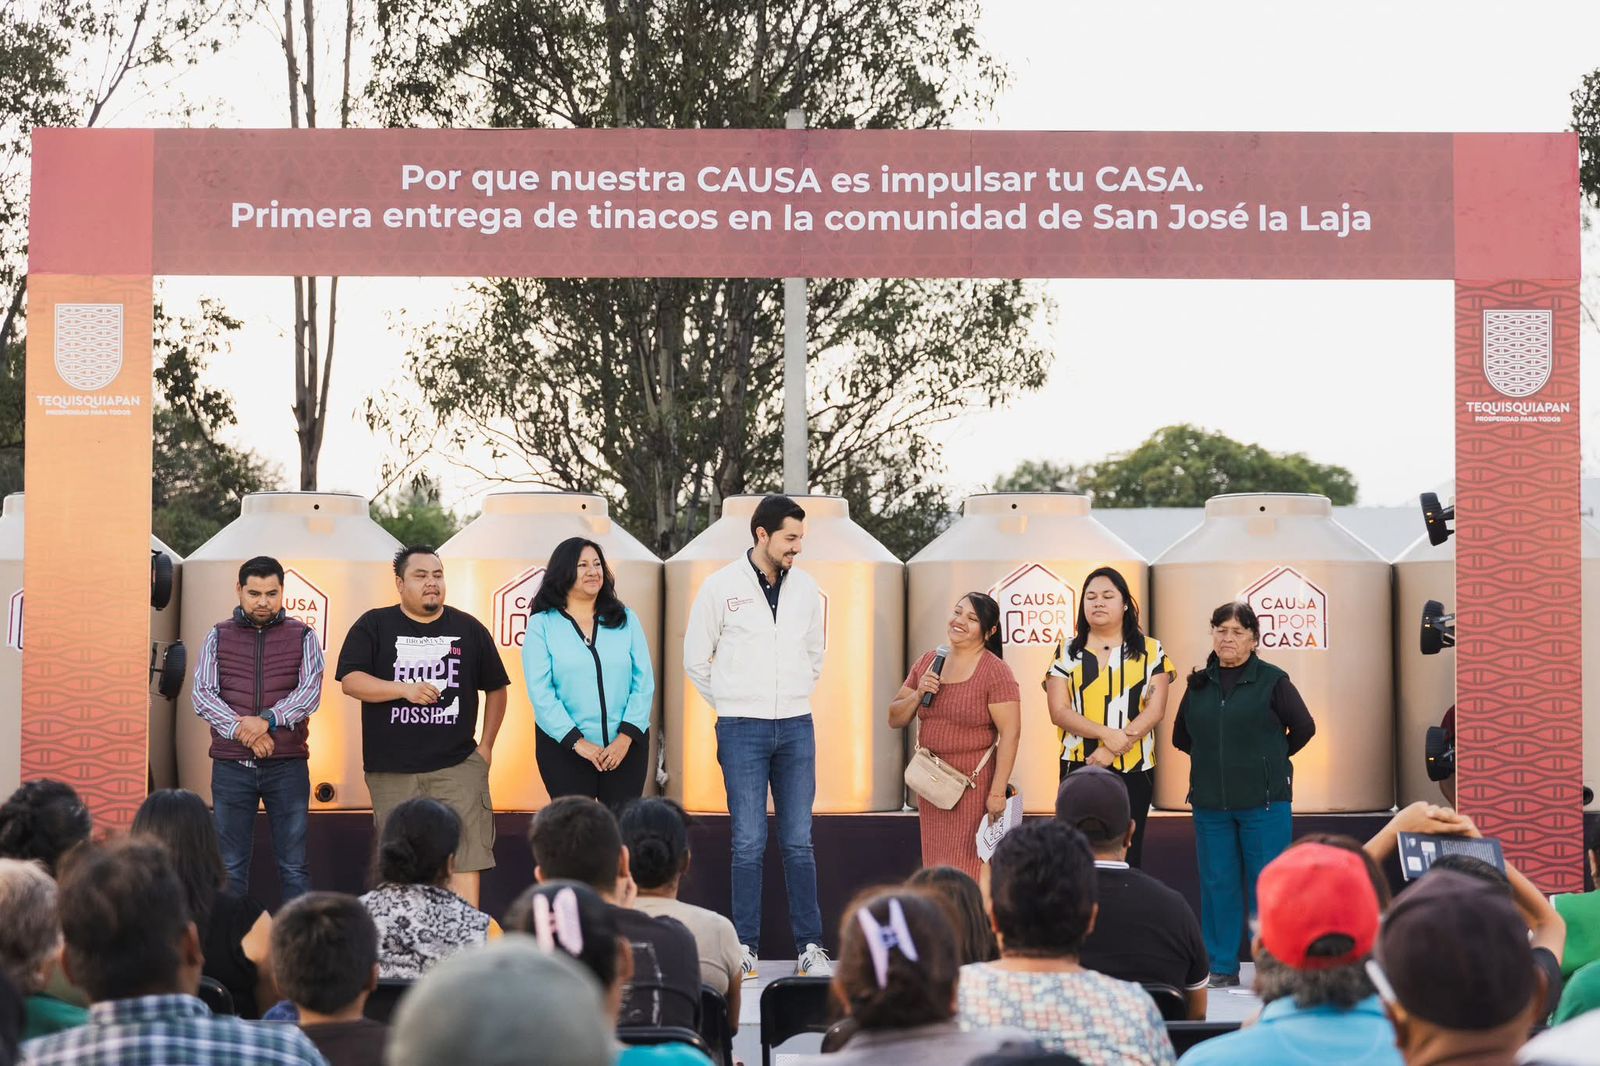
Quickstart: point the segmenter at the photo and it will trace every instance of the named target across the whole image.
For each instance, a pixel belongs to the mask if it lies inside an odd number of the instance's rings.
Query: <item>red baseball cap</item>
[[[1371,953],[1379,930],[1380,916],[1377,898],[1363,859],[1352,852],[1322,844],[1308,843],[1290,848],[1263,869],[1256,888],[1260,938],[1267,951],[1280,962],[1296,970],[1319,970],[1353,964]],[[1336,956],[1308,955],[1308,949],[1321,938],[1335,935],[1351,938],[1353,945],[1347,952]]]

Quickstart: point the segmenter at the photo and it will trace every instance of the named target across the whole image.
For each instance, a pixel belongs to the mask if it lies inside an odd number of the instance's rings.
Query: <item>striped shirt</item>
[[[191,689],[194,712],[225,738],[233,740],[240,716],[220,695],[217,648],[218,642],[217,629],[213,626],[202,643]],[[265,711],[272,713],[278,726],[290,727],[309,717],[319,706],[325,662],[319,642],[309,629],[302,643],[302,657],[299,672],[299,682],[291,692]],[[253,759],[238,760],[242,766],[254,767]]]
[[[19,1061],[24,1066],[213,1066],[326,1066],[326,1060],[298,1027],[276,1023],[249,1022],[233,1017],[217,1017],[198,999],[190,995],[172,994],[105,1001],[91,1005],[88,1024],[23,1043]]]
[[[1120,644],[1104,654],[1105,664],[1087,649],[1075,657],[1071,655],[1067,636],[1060,637],[1049,675],[1067,679],[1074,711],[1092,722],[1123,730],[1144,710],[1153,680],[1163,674],[1175,676],[1176,671],[1158,640],[1146,635],[1142,655],[1127,659]],[[1153,769],[1155,762],[1155,739],[1152,731],[1141,738],[1137,744],[1112,762],[1110,768],[1118,772]],[[1085,762],[1099,743],[1062,733],[1064,761]]]

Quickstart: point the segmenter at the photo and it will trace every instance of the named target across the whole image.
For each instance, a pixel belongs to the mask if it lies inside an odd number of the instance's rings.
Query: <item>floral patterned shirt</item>
[[[1048,1051],[1060,1051],[1075,1057],[1088,1066],[1173,1066],[1176,1057],[1155,1001],[1139,986],[1091,971],[1065,972],[1012,972],[990,963],[974,963],[962,967],[959,985],[959,1019],[963,1029],[972,1030],[1006,1027],[1024,1030]]]
[[[442,959],[465,947],[483,943],[488,939],[490,918],[447,889],[431,885],[386,883],[360,897],[378,928],[380,977],[386,979],[416,979]]]

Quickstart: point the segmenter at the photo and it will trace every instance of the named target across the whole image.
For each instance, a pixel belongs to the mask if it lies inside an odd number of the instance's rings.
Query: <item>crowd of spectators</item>
[[[741,981],[740,946],[727,918],[677,899],[691,862],[689,818],[670,800],[641,799],[618,815],[590,798],[559,798],[533,817],[529,832],[535,879],[504,915],[504,928],[448,888],[462,827],[449,807],[422,797],[398,805],[383,823],[368,894],[308,893],[273,914],[229,887],[211,814],[198,796],[176,789],[151,794],[126,834],[95,834],[87,809],[69,786],[43,780],[22,786],[0,809],[0,1063],[130,1066],[225,1062],[242,1066],[498,1066],[706,1066],[691,1040],[627,1044],[618,1035],[697,1027],[703,986],[724,997],[737,1026]],[[1166,1066],[1179,1061],[1170,1033],[1207,1015],[1207,957],[1194,913],[1178,893],[1125,862],[1134,822],[1118,775],[1085,767],[1064,780],[1053,819],[1029,820],[999,841],[981,886],[958,869],[934,867],[860,895],[844,910],[831,992],[842,1022],[808,1066],[1051,1062]],[[1513,867],[1446,858],[1395,896],[1383,870],[1404,831],[1475,837],[1477,826],[1450,807],[1409,805],[1368,842],[1319,834],[1302,837],[1260,872],[1249,941],[1260,1014],[1240,1029],[1193,1044],[1182,1066],[1295,1062],[1418,1066],[1458,1062],[1559,1066],[1600,1060],[1600,894],[1545,896]],[[406,990],[388,1024],[370,1017],[369,999],[400,981]],[[1164,1017],[1151,988],[1175,992],[1178,1013]]]

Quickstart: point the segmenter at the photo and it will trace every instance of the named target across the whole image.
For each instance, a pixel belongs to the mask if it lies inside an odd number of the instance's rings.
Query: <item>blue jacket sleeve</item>
[[[636,614],[630,609],[627,614],[631,648],[631,670],[630,687],[620,728],[630,727],[637,732],[636,741],[649,729],[655,689],[654,667],[651,659],[647,638]]]
[[[525,680],[529,700],[533,708],[537,727],[569,749],[583,736],[557,694],[553,682],[553,663],[545,617],[542,613],[530,617],[523,642],[522,657]]]

